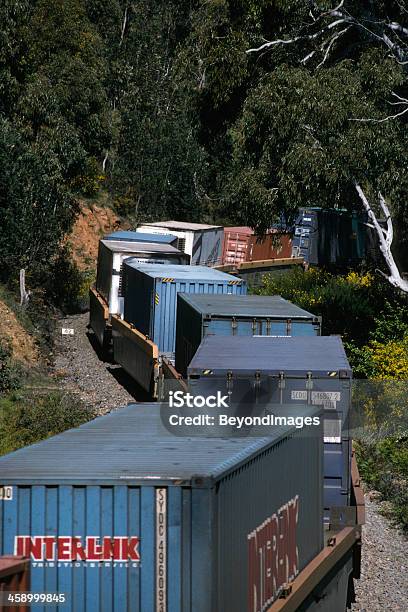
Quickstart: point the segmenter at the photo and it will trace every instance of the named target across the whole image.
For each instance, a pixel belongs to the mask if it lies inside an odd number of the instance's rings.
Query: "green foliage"
[[[127,15],[128,23],[125,37],[112,68],[111,83],[120,116],[118,123],[117,143],[111,150],[110,183],[115,192],[115,200],[119,205],[119,211],[132,216],[135,221],[147,220],[163,216],[200,220],[200,192],[201,178],[205,171],[205,155],[195,136],[196,129],[188,108],[188,101],[175,64],[175,52],[178,40],[187,24],[189,3],[169,2],[152,3],[145,0],[139,0],[130,6]]]
[[[359,441],[356,445],[360,474],[369,487],[379,491],[388,502],[386,506],[386,514],[402,527],[404,531],[408,533],[408,435],[387,438],[379,442],[367,442]]]
[[[370,196],[380,189],[393,204],[392,211],[398,225],[398,239],[405,239],[407,178],[407,115],[385,123],[374,122],[400,109],[392,92],[407,97],[406,71],[384,47],[381,30],[388,21],[406,24],[406,15],[399,2],[373,3],[363,9],[355,0],[345,0],[344,10],[370,24],[375,34],[356,26],[333,43],[325,63],[320,65],[326,47],[319,38],[307,37],[328,24],[332,17],[317,14],[334,7],[330,1],[279,0],[137,1],[113,0],[5,0],[0,8],[3,27],[0,36],[0,250],[2,280],[15,279],[18,267],[26,267],[30,284],[40,286],[52,274],[54,258],[77,213],[76,196],[96,197],[103,186],[120,213],[137,222],[163,217],[248,224],[263,231],[283,215],[290,221],[300,205],[360,207],[353,183],[358,179]],[[293,44],[276,45],[263,53],[245,53],[265,40],[296,38]],[[301,59],[315,51],[309,64]]]
[[[22,375],[20,367],[12,361],[12,353],[11,348],[6,339],[0,337],[0,397],[5,393],[18,388],[21,383],[21,375]]]
[[[392,303],[388,300],[386,300],[383,305],[381,311],[377,317],[375,317],[375,322],[373,328],[370,332],[370,339],[382,343],[394,340],[401,340],[404,336],[408,335],[408,308],[406,304]]]
[[[288,217],[293,217],[299,206],[315,205],[325,207],[334,205],[346,208],[359,205],[353,182],[358,181],[370,190],[380,189],[397,202],[407,190],[407,184],[399,173],[404,165],[403,150],[408,144],[398,122],[379,123],[354,121],[361,117],[381,118],[384,110],[377,107],[377,102],[383,93],[384,84],[373,80],[368,91],[365,65],[373,60],[378,71],[387,76],[386,88],[396,90],[403,80],[402,70],[391,60],[379,52],[374,58],[372,52],[368,52],[369,57],[363,56],[361,64],[346,62],[314,74],[303,68],[278,67],[262,79],[245,100],[242,115],[230,132],[233,146],[233,159],[229,198],[232,205],[240,207],[242,184],[246,185],[247,195],[246,200],[253,200],[255,207],[245,213],[243,218],[265,231],[280,212],[285,211]],[[265,213],[258,195],[261,188],[270,192],[269,220]],[[258,184],[244,180],[249,171],[257,179]]]
[[[88,310],[89,305],[89,289],[95,280],[95,270],[80,270],[71,257],[71,251],[66,245],[59,253],[52,263],[52,271],[51,276],[52,282],[44,284],[46,299],[54,304],[65,313],[75,313]]]
[[[75,203],[64,186],[58,160],[45,149],[32,148],[10,122],[0,118],[0,207],[1,213],[0,254],[1,268],[0,277],[2,281],[17,280],[20,267],[27,269],[27,280],[37,282],[48,268],[51,258],[58,249],[63,235],[69,230],[76,212]]]
[[[323,318],[323,335],[338,334],[342,335],[346,341],[352,341],[360,345],[364,344],[368,339],[369,330],[373,326],[376,317],[381,308],[385,295],[392,293],[387,283],[381,279],[377,280],[369,273],[359,275],[355,273],[350,273],[346,275],[334,275],[323,270],[312,268],[306,272],[299,268],[288,273],[278,276],[271,275],[265,278],[263,287],[259,292],[265,295],[278,294],[287,299]]]
[[[90,420],[96,416],[93,411],[84,406],[82,402],[74,396],[58,391],[39,395],[30,394],[30,396],[14,393],[0,400],[0,454],[4,454],[62,432],[70,428],[76,427]]]
[[[76,194],[95,195],[101,184],[100,160],[111,141],[111,114],[105,84],[108,70],[102,41],[95,26],[89,21],[84,0],[37,0],[33,2],[2,3],[0,14],[4,19],[3,41],[5,46],[0,53],[0,73],[7,85],[7,92],[0,103],[0,253],[1,268],[0,280],[16,285],[20,268],[26,269],[27,286],[31,288],[41,286],[48,282],[52,284],[53,260],[57,255],[64,237],[71,228],[78,210]]]

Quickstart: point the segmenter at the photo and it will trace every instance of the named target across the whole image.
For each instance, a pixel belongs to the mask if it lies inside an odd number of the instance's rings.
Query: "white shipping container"
[[[137,232],[162,234],[166,234],[170,233],[178,237],[178,241],[177,245],[178,249],[191,256],[191,265],[204,265],[213,266],[221,263],[224,233],[224,230],[222,226],[176,221],[163,221],[150,224],[144,224],[137,228]]]
[[[134,263],[148,263],[163,264],[167,263],[178,264],[189,264],[189,258],[183,253],[174,247],[164,244],[107,240],[100,240],[99,245],[97,270],[96,289],[102,295],[109,307],[109,314],[116,314],[123,315],[123,299],[121,295],[122,268],[124,259],[133,258]]]

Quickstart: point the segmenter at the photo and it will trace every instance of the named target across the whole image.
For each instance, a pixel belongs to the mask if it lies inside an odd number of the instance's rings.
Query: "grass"
[[[71,428],[76,427],[92,419],[96,416],[95,412],[84,405],[82,401],[72,394],[56,389],[49,390],[45,387],[38,387],[34,393],[32,389],[27,389],[23,387],[0,398],[0,456],[52,436]]]

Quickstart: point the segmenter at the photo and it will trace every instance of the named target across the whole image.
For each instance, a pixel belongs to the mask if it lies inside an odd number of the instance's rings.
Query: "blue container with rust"
[[[274,427],[270,436],[263,438],[227,438],[181,437],[169,431],[161,418],[169,406],[156,404],[131,405],[39,443],[0,458],[0,555],[12,555],[15,550],[31,557],[31,591],[66,594],[67,604],[58,608],[70,612],[158,612],[256,612],[277,598],[284,584],[319,553],[323,544],[322,515],[322,449],[320,428],[307,427],[308,433],[293,427]],[[304,415],[315,414],[317,408],[304,406]],[[35,607],[42,612],[57,609],[55,605]]]
[[[306,311],[279,296],[239,295],[229,296],[219,295],[186,294],[180,293],[178,298],[175,361],[176,369],[186,377],[187,367],[199,346],[203,337],[207,335],[234,336],[308,336],[321,335],[321,318]]]
[[[160,352],[173,356],[175,349],[177,298],[179,292],[187,293],[218,294],[246,294],[247,288],[245,281],[234,276],[203,266],[138,264],[130,260],[124,262],[122,291],[124,298],[124,319],[135,326],[139,331],[149,336],[151,340],[157,344]]]

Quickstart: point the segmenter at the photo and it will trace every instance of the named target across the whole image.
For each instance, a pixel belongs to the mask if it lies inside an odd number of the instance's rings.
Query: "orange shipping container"
[[[274,230],[262,237],[252,235],[248,237],[248,248],[246,261],[255,261],[272,259],[291,258],[292,254],[292,238],[290,233]]]
[[[247,257],[249,240],[253,234],[253,230],[249,227],[241,226],[236,227],[224,227],[224,237],[222,263],[224,265],[237,265],[243,262],[248,261]]]

